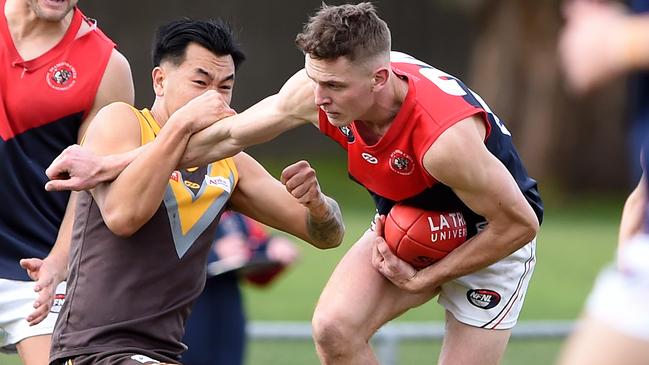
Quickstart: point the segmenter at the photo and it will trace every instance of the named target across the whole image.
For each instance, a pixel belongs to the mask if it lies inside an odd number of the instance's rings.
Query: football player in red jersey
[[[87,19],[76,6],[77,0],[0,0],[0,160],[0,173],[3,177],[0,187],[0,198],[4,208],[0,212],[0,297],[0,346],[5,350],[18,351],[24,364],[44,364],[48,362],[50,336],[64,296],[65,284],[58,285],[57,299],[52,309],[56,286],[66,278],[73,205],[68,203],[69,193],[51,194],[43,191],[42,184],[46,181],[45,168],[68,145],[77,141],[99,109],[113,101],[133,102],[134,95],[129,63],[115,48],[115,44],[98,29],[94,20]]]
[[[277,94],[267,98],[242,113],[225,119],[192,136],[182,161],[183,166],[198,165],[234,154],[247,146],[266,141],[287,130],[303,124],[312,123],[348,151],[349,174],[372,193],[379,214],[385,215],[397,201],[433,210],[461,211],[466,220],[469,240],[436,264],[418,271],[391,253],[383,239],[374,230],[368,230],[349,250],[335,269],[320,298],[313,319],[313,332],[320,361],[326,364],[375,364],[377,360],[369,344],[370,337],[384,324],[408,310],[436,297],[446,310],[447,330],[439,360],[440,364],[495,364],[499,362],[518,317],[535,262],[535,240],[543,210],[535,181],[528,176],[512,144],[510,132],[481,99],[456,78],[402,53],[391,52],[390,30],[370,2],[355,5],[323,6],[308,22],[296,42],[305,55],[305,68],[288,80]],[[50,167],[48,189],[85,189],[101,181],[114,178],[140,151],[105,158],[91,155],[76,145],[64,152]],[[71,179],[55,180],[64,174]]]

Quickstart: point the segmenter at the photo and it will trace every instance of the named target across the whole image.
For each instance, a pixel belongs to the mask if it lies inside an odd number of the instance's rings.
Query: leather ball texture
[[[430,211],[407,205],[395,204],[385,219],[384,228],[384,237],[388,245],[396,256],[409,263],[417,269],[422,269],[438,261],[466,241],[467,237],[466,223],[461,212],[450,212]]]

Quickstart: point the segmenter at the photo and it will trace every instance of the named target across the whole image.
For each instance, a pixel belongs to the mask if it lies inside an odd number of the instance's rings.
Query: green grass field
[[[521,320],[573,319],[579,314],[584,300],[598,271],[612,259],[615,248],[619,216],[623,197],[608,199],[577,199],[573,203],[556,198],[546,202],[546,217],[537,245],[537,264],[527,296]],[[341,248],[322,252],[302,243],[302,260],[270,288],[262,289],[246,286],[244,291],[250,320],[309,321],[320,291],[338,260],[366,227],[373,215],[372,205],[368,195],[361,188],[341,177],[345,174],[341,167],[328,164],[320,165],[316,163],[315,168],[328,172],[320,176],[324,192],[333,196],[340,201],[347,228],[347,236]],[[287,342],[258,341],[250,343],[247,364],[305,365],[318,363],[311,342]],[[504,361],[505,365],[547,365],[552,364],[560,348],[561,340],[534,341],[520,340],[511,342]],[[417,341],[401,344],[399,351],[399,364],[435,364],[440,344]],[[421,321],[442,320],[443,312],[434,301],[403,315],[398,321]],[[0,356],[0,365],[15,365],[20,364],[16,356]]]
[[[537,247],[537,264],[520,320],[568,320],[576,318],[599,270],[612,259],[616,241],[619,205],[600,203],[565,207],[560,212],[550,210],[539,237]],[[302,262],[268,290],[246,287],[246,301],[251,320],[309,320],[320,291],[337,260],[362,229],[368,219],[365,215],[345,212],[349,233],[343,248],[330,252],[321,252],[305,247]],[[312,343],[291,343],[253,342],[249,349],[248,364],[317,364]],[[552,364],[560,348],[561,340],[544,340],[540,341],[514,340],[510,344],[503,364],[547,365]],[[440,344],[418,341],[403,344],[400,348],[400,364],[435,364]],[[443,310],[433,301],[403,315],[398,321],[420,321],[443,320]]]

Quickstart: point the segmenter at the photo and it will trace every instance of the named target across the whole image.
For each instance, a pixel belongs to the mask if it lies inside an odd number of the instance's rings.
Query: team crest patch
[[[395,150],[390,156],[390,164],[389,162],[390,167],[393,171],[402,175],[410,175],[414,170],[414,162],[412,158],[401,150]]]
[[[355,137],[353,133],[353,132],[349,126],[341,126],[343,127],[339,127],[339,129],[343,135],[345,135],[348,141],[348,143],[352,143],[355,141]]]
[[[77,73],[75,68],[70,64],[66,62],[60,62],[49,69],[46,76],[46,81],[50,87],[56,90],[63,91],[69,89],[76,83]]]
[[[490,309],[494,307],[500,303],[501,299],[500,294],[495,291],[487,289],[474,289],[467,292],[467,298],[470,303],[475,306],[479,308],[486,309]]]

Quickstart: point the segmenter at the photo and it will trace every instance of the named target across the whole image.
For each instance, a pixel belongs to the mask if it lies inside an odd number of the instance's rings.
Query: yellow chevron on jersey
[[[218,216],[224,208],[238,180],[238,172],[232,158],[227,158],[202,167],[197,167],[174,171],[170,177],[168,185],[163,202],[167,211],[177,253],[179,257],[183,256],[193,243]],[[159,132],[160,127],[147,108],[140,111],[134,108],[140,124],[142,145],[151,142]]]
[[[173,173],[169,183],[174,204],[178,209],[181,232],[184,236],[194,227],[210,208],[219,196],[224,195],[228,197],[238,178],[236,172],[236,168],[230,159],[225,159],[194,171],[180,170]],[[166,209],[170,209],[169,204]]]

